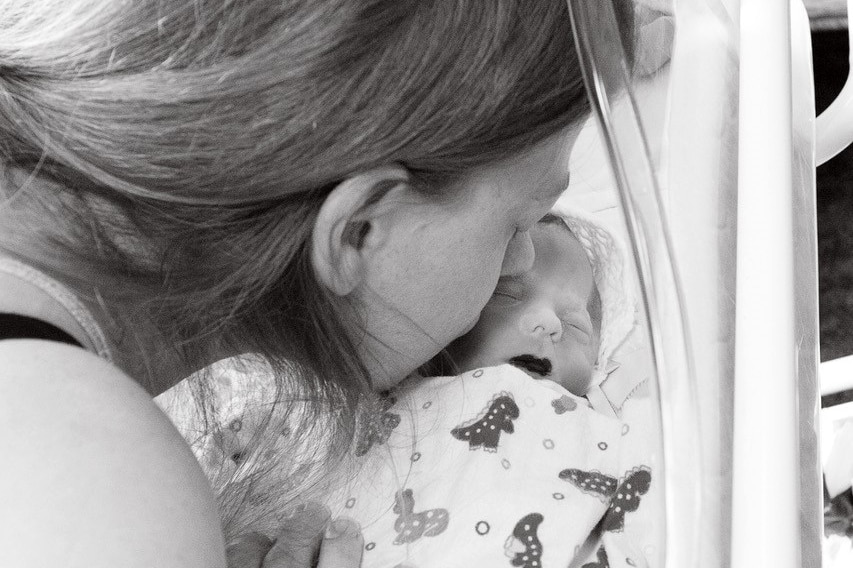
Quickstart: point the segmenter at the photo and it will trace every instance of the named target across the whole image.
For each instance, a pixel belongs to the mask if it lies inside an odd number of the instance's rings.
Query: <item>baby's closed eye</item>
[[[559,318],[562,324],[564,331],[571,329],[575,329],[587,335],[591,335],[593,330],[592,320],[589,313],[585,310],[579,310],[561,314]]]

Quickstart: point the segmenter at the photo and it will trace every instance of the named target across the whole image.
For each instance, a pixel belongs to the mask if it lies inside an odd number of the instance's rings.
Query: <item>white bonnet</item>
[[[601,299],[602,313],[600,344],[596,365],[593,373],[592,386],[598,386],[607,378],[607,374],[615,368],[611,359],[618,347],[624,343],[636,325],[638,308],[637,300],[630,276],[627,252],[624,245],[614,232],[590,213],[559,202],[551,212],[562,218],[586,251],[591,264],[596,285]]]

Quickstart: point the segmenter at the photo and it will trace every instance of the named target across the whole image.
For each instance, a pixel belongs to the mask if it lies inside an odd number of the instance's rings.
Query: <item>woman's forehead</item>
[[[577,134],[577,129],[573,127],[563,130],[541,141],[530,148],[520,152],[514,156],[490,166],[493,175],[500,178],[504,187],[517,196],[533,197],[536,201],[553,203],[568,186],[569,180],[569,156]]]

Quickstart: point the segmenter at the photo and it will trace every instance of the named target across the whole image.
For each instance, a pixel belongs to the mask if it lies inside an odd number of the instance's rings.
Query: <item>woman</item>
[[[322,418],[335,426],[323,452],[328,467],[352,442],[356,415],[375,392],[391,388],[472,327],[500,275],[526,270],[533,261],[528,229],[548,210],[567,183],[566,157],[587,107],[564,2],[332,1],[233,0],[229,1],[0,0],[0,258],[0,328],[8,339],[0,342],[2,444],[11,458],[3,470],[1,565],[172,566],[225,566],[226,548],[214,494],[183,440],[150,400],[201,367],[236,353],[257,352],[281,372],[281,398],[308,400],[299,417],[306,426]],[[263,537],[235,538],[252,527],[225,525],[231,566],[309,566],[322,530],[326,529],[318,566],[358,566],[361,548],[357,529],[310,507],[285,520],[275,546]],[[219,498],[221,506],[252,507],[243,490]]]

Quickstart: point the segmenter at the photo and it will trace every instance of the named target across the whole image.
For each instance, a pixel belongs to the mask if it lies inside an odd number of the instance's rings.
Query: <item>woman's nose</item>
[[[532,268],[535,256],[532,240],[529,231],[522,231],[515,234],[509,242],[504,256],[500,274],[502,276],[512,276],[524,273]]]
[[[563,329],[561,321],[552,310],[542,308],[531,311],[522,318],[523,333],[531,335],[540,338],[544,338],[549,337],[554,343],[561,339]]]

